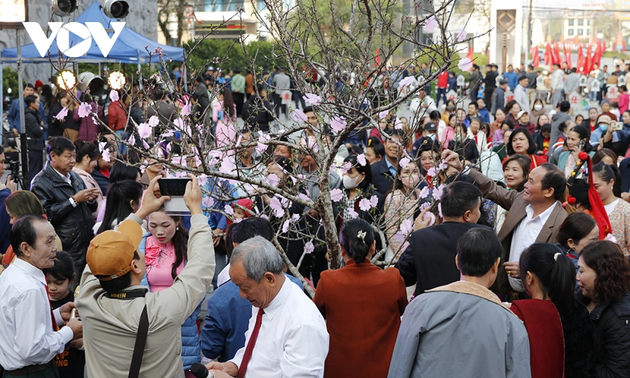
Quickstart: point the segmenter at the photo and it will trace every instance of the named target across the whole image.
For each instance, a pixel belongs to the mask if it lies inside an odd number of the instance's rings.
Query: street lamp
[[[58,74],[57,79],[57,85],[63,90],[67,92],[73,89],[77,84],[77,79],[73,72],[68,70],[63,70]]]
[[[122,72],[118,71],[114,71],[110,73],[108,77],[108,82],[111,89],[118,90],[123,89],[126,83],[126,78],[124,74]]]

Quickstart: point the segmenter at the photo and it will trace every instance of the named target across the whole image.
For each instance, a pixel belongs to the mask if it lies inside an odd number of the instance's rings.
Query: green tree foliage
[[[12,69],[6,66],[3,69],[3,85],[4,91],[3,95],[9,94],[8,90],[11,89],[11,97],[16,98],[18,94],[18,75],[17,71]],[[26,81],[23,82],[26,83]]]
[[[276,65],[284,65],[284,59],[279,56],[273,43],[265,41],[255,41],[248,44],[241,44],[237,41],[226,39],[212,39],[208,38],[198,43],[194,41],[185,44],[188,62],[188,68],[192,76],[203,73],[207,66],[219,67],[224,70],[239,67],[243,69],[252,67],[251,62],[253,62],[257,71],[264,69],[270,70]]]

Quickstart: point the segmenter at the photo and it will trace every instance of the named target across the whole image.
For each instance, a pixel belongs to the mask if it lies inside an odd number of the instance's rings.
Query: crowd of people
[[[135,85],[104,102],[87,94],[55,93],[47,117],[41,96],[24,89],[30,153],[41,155],[30,160],[28,186],[18,191],[12,181],[0,184],[0,248],[4,253],[0,270],[0,362],[4,377],[190,377],[208,373],[215,377],[410,377],[471,375],[489,377],[630,377],[630,193],[630,110],[618,115],[608,100],[594,100],[586,118],[572,113],[568,90],[552,89],[550,96],[529,87],[532,72],[518,76],[511,68],[502,76],[491,63],[484,77],[474,65],[467,105],[444,97],[449,85],[457,85],[454,73],[444,72],[436,77],[437,102],[430,97],[431,87],[417,88],[429,74],[427,66],[386,69],[376,79],[368,107],[377,108],[415,88],[417,93],[408,104],[375,116],[372,129],[361,123],[335,151],[340,164],[328,173],[327,187],[322,187],[316,151],[291,147],[317,136],[328,143],[335,135],[317,106],[298,93],[304,126],[297,137],[283,135],[262,150],[256,144],[287,111],[287,91],[291,92],[291,80],[281,67],[258,78],[237,69],[224,75],[210,67],[189,86],[190,117],[212,128],[211,148],[228,148],[236,143],[235,170],[248,177],[263,177],[270,185],[316,202],[324,192],[332,199],[342,269],[329,270],[329,255],[319,212],[296,201],[283,203],[273,193],[215,177],[190,177],[183,197],[190,216],[175,215],[164,209],[169,198],[158,187],[168,169],[156,157],[175,153],[159,140],[176,141],[172,126],[185,104],[170,96],[168,86],[157,89],[146,99]],[[137,127],[155,116],[158,121],[150,138],[140,137]],[[554,66],[553,79],[571,84],[573,74]],[[158,141],[147,149],[156,156],[141,157],[134,151],[147,140]],[[339,91],[359,83],[341,75]],[[0,146],[0,178],[4,173],[5,150]],[[85,105],[109,126],[85,115]],[[414,111],[410,120],[397,113],[407,107]],[[170,75],[181,84],[181,74],[177,69]]]

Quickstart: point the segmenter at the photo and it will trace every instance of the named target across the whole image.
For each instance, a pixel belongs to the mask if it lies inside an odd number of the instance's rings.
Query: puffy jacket
[[[72,116],[74,121],[80,124],[79,133],[78,138],[86,142],[90,142],[94,141],[101,130],[101,124],[91,115],[81,118],[78,111],[74,111]],[[99,118],[103,119],[103,107],[99,105],[95,102],[90,103],[91,111],[97,114]]]
[[[44,131],[41,124],[41,120],[40,116],[38,112],[27,107],[24,112],[25,116],[25,126],[27,137],[27,141],[28,149],[44,149]]]
[[[201,361],[200,339],[196,322],[197,318],[200,314],[201,302],[188,318],[187,318],[181,326],[181,341],[182,345],[181,356],[184,369],[190,369],[193,363]],[[146,238],[152,234],[146,232],[138,248],[140,252],[145,253]],[[150,288],[146,273],[141,282],[142,285],[150,289]]]
[[[31,190],[41,201],[48,219],[53,226],[63,245],[63,250],[72,256],[76,271],[80,275],[85,265],[85,255],[93,234],[92,228],[94,224],[92,213],[97,209],[97,202],[89,203],[85,202],[79,203],[74,208],[69,198],[87,187],[77,173],[70,171],[71,185],[64,181],[61,176],[48,162],[42,171],[35,176],[32,182]]]
[[[595,376],[598,378],[614,378],[630,377],[630,293],[627,293],[617,301],[610,303],[599,303],[589,315],[593,323],[593,338],[594,354]]]
[[[108,109],[108,125],[112,130],[116,131],[120,130],[124,130],[128,122],[127,118],[127,114],[126,107],[121,100],[115,102],[111,102]]]

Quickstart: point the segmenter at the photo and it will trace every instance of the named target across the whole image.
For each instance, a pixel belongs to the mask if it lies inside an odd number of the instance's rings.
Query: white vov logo
[[[107,57],[114,44],[118,38],[126,23],[124,22],[110,22],[115,34],[110,38],[107,32],[102,24],[98,22],[85,22],[85,25],[75,22],[68,23],[64,25],[62,22],[48,22],[51,33],[48,38],[44,31],[37,22],[23,22],[23,25],[38,51],[41,57],[46,56],[48,50],[56,38],[58,48],[60,52],[68,57],[75,58],[81,57],[87,53],[92,43],[93,38],[104,57]],[[70,31],[84,40],[70,47]]]

